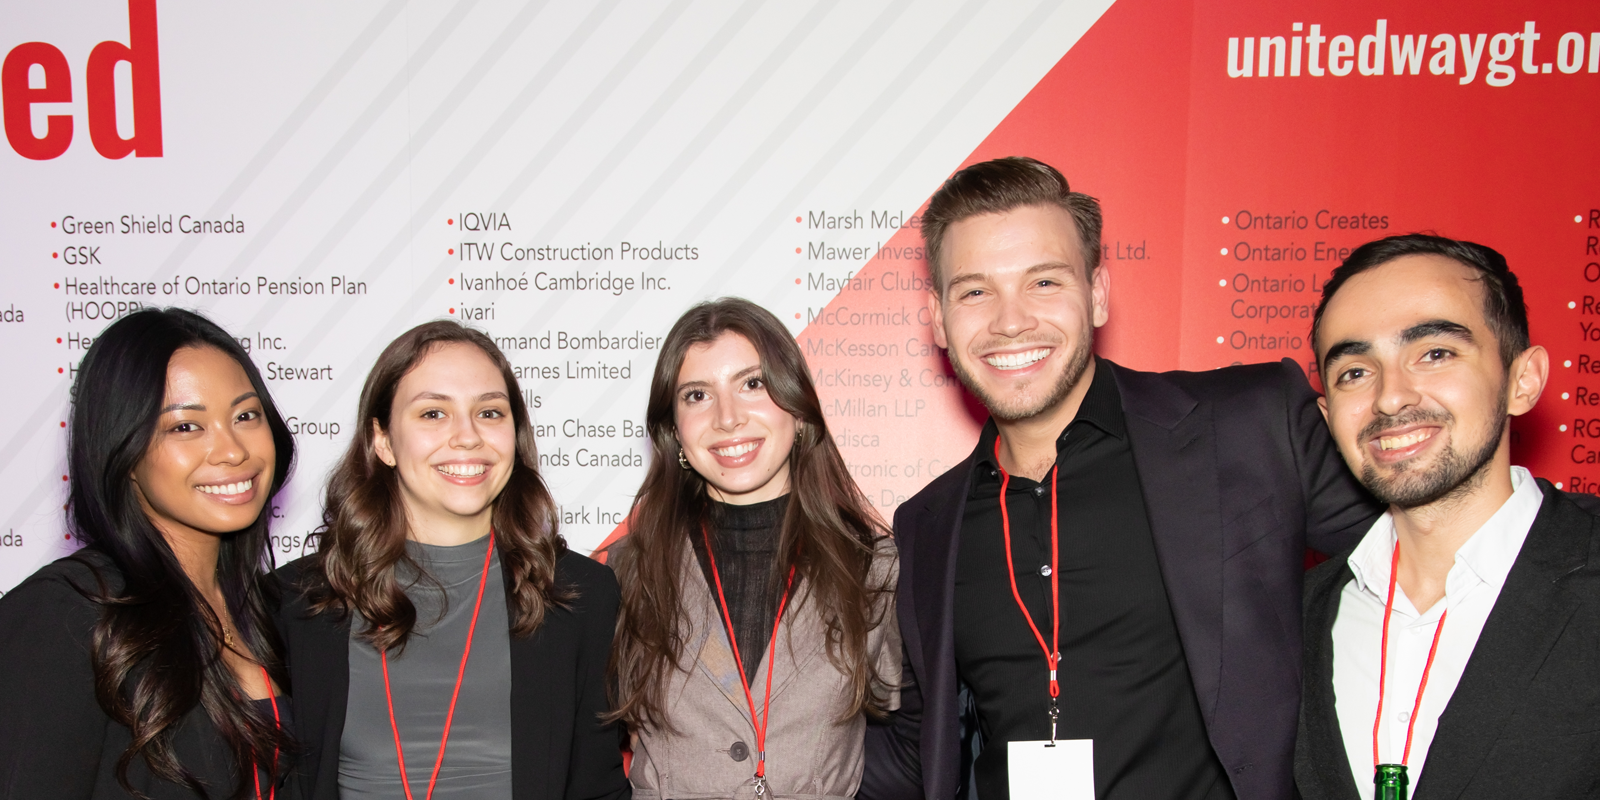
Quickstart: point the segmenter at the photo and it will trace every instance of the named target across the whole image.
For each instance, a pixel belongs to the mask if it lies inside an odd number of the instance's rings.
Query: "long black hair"
[[[199,704],[235,756],[240,782],[230,794],[240,797],[256,764],[273,771],[275,750],[292,750],[293,744],[271,719],[256,710],[225,663],[215,635],[221,624],[137,499],[131,475],[148,452],[164,402],[169,361],[182,348],[214,348],[233,358],[243,369],[260,400],[276,448],[275,469],[265,509],[290,476],[294,453],[294,440],[246,350],[224,330],[198,313],[171,308],[138,310],[109,326],[87,351],[74,384],[68,458],[70,481],[69,525],[88,550],[109,560],[120,577],[108,576],[96,568],[101,583],[93,590],[80,586],[103,610],[94,632],[92,653],[98,702],[107,714],[132,731],[132,741],[117,762],[116,775],[124,789],[142,798],[128,780],[129,765],[141,756],[154,776],[208,796],[191,771],[178,761],[170,743],[180,720]],[[251,526],[221,539],[216,578],[242,642],[280,686],[287,686],[281,642],[267,612],[259,581],[271,563],[268,509]],[[98,559],[82,557],[94,568]]]

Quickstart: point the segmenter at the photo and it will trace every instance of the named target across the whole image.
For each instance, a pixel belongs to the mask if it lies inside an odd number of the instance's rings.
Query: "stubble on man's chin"
[[[989,411],[996,420],[1009,423],[1027,420],[1053,410],[1063,402],[1082,378],[1092,358],[1093,340],[1091,334],[1080,338],[1078,347],[1074,350],[1067,366],[1045,397],[1031,402],[1021,397],[997,397],[986,391],[953,354],[948,354],[948,359],[958,379]]]
[[[1508,402],[1503,393],[1501,404],[1492,421],[1492,431],[1484,438],[1484,444],[1468,456],[1464,456],[1451,445],[1431,468],[1418,472],[1400,465],[1392,477],[1380,477],[1372,463],[1364,464],[1359,480],[1380,502],[1406,511],[1438,503],[1450,503],[1468,496],[1485,482],[1490,464],[1502,441],[1508,418]]]

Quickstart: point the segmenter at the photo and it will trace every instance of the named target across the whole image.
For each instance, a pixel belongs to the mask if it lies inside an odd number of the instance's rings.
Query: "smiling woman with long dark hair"
[[[0,798],[217,798],[276,795],[294,747],[288,731],[289,706],[276,689],[287,685],[277,638],[258,581],[270,563],[267,504],[286,482],[294,456],[293,440],[248,355],[224,330],[193,312],[167,309],[138,311],[107,327],[83,358],[74,389],[69,445],[70,527],[85,547],[45,567],[0,600]]]
[[[603,675],[617,608],[617,585],[609,569],[567,549],[557,530],[556,506],[539,474],[533,429],[511,366],[487,334],[444,320],[422,324],[401,335],[380,354],[361,391],[355,436],[329,480],[319,552],[279,570],[287,599],[280,613],[308,753],[303,763],[307,794],[314,800],[501,798],[507,800],[622,800],[628,792],[615,725],[601,721],[607,709]]]
[[[898,565],[894,543],[852,479],[829,433],[800,348],[774,315],[746,300],[727,298],[691,307],[666,335],[652,380],[645,419],[654,457],[629,519],[629,535],[614,546],[612,562],[622,586],[622,614],[611,664],[620,718],[631,728],[634,757],[630,777],[639,798],[783,797],[838,797],[854,795],[862,777],[865,719],[897,707],[901,651],[892,595]]]

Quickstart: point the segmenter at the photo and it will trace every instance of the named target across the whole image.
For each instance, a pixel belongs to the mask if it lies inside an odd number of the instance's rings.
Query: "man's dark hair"
[[[1367,243],[1355,249],[1333,273],[1323,287],[1321,300],[1314,315],[1312,327],[1313,347],[1318,351],[1319,371],[1322,367],[1318,338],[1321,320],[1328,304],[1344,283],[1358,274],[1410,255],[1437,255],[1451,259],[1477,272],[1477,279],[1485,289],[1483,315],[1497,339],[1503,366],[1509,370],[1513,360],[1530,346],[1527,312],[1522,289],[1500,253],[1484,245],[1425,234],[1417,233],[1393,236]]]
[[[975,216],[1006,212],[1020,207],[1054,205],[1068,212],[1074,221],[1083,251],[1087,277],[1092,277],[1100,262],[1102,218],[1098,201],[1088,195],[1072,191],[1066,178],[1050,165],[1028,157],[1007,157],[973,164],[953,174],[932,196],[921,227],[930,271],[936,292],[942,295],[944,288],[944,270],[941,261],[943,237],[950,225]]]

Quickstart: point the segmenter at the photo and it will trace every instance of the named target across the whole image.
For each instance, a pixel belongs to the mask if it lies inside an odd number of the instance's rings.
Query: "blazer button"
[[[744,762],[749,756],[749,750],[747,745],[741,741],[736,741],[731,746],[728,751],[731,758],[737,762]]]

